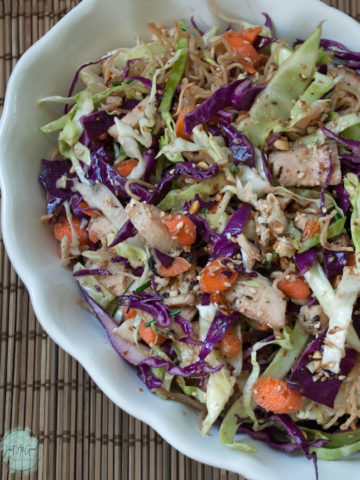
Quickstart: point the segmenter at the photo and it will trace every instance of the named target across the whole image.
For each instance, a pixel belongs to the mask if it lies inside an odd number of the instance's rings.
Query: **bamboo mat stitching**
[[[152,429],[124,413],[105,397],[78,363],[55,345],[41,328],[34,315],[26,289],[12,268],[0,240],[0,306],[1,316],[0,351],[0,439],[10,429],[28,427],[39,440],[39,460],[37,472],[30,475],[10,475],[7,464],[1,463],[0,478],[80,479],[183,480],[242,480],[241,476],[200,464],[187,458],[172,448]],[[0,114],[3,104],[7,80],[15,64],[25,50],[55,24],[63,15],[80,2],[65,0],[0,0]],[[342,10],[360,20],[360,2],[355,0],[327,0],[328,4]]]

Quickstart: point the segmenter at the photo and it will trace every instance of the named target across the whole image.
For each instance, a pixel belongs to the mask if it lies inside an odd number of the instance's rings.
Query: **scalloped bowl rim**
[[[202,437],[199,445],[189,442],[185,436],[186,430],[180,434],[173,425],[161,421],[157,409],[149,415],[149,409],[139,410],[131,395],[123,394],[103,379],[103,373],[97,358],[90,358],[87,352],[82,351],[77,341],[73,339],[57,325],[53,323],[51,313],[44,298],[45,282],[33,272],[38,264],[29,262],[24,249],[20,249],[18,239],[19,228],[13,216],[17,197],[12,191],[15,186],[14,179],[7,175],[6,162],[8,153],[3,145],[7,145],[7,129],[14,130],[15,108],[18,96],[18,84],[21,85],[22,73],[28,70],[36,57],[45,51],[51,42],[55,42],[58,35],[79,22],[84,21],[102,0],[84,0],[61,20],[22,56],[15,67],[8,84],[4,108],[0,123],[0,182],[2,193],[2,227],[4,242],[13,266],[28,289],[34,310],[42,326],[53,340],[63,349],[79,361],[95,382],[108,397],[125,411],[151,426],[168,442],[184,454],[196,460],[213,466],[238,472],[254,480],[263,479],[266,471],[268,480],[279,478],[272,475],[267,464],[260,461],[261,457],[249,462],[247,454],[231,451],[217,443],[218,457],[213,457],[214,441],[213,437]],[[347,460],[331,464],[331,469],[320,461],[320,470],[335,479],[347,465],[354,467],[354,457]],[[318,0],[303,0],[302,5],[306,4],[327,14],[334,10]],[[292,458],[288,465],[302,466],[302,477],[311,478],[311,471],[305,463],[305,458],[298,462],[298,457]],[[336,16],[360,33],[360,25],[341,12],[336,11]],[[285,464],[288,457],[281,453],[272,451],[266,445],[259,449],[264,454],[270,452],[268,458],[278,456]],[[167,408],[177,414],[182,410],[193,419],[194,416],[191,411],[169,401]],[[114,357],[110,346],[101,334],[112,362]],[[153,395],[146,393],[146,400],[157,404],[160,399],[153,399]],[[257,2],[267,4],[267,0]],[[198,429],[196,423],[193,429]],[[105,0],[110,4],[111,0]],[[280,0],[279,4],[285,1]]]

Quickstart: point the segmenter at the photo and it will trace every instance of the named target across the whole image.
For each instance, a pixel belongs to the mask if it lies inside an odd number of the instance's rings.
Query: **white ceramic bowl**
[[[243,474],[250,480],[277,480],[290,477],[294,480],[305,480],[314,478],[313,464],[301,456],[289,456],[257,442],[258,454],[245,454],[225,448],[220,444],[216,429],[208,436],[202,437],[199,431],[196,414],[177,403],[162,400],[149,392],[136,390],[142,385],[133,368],[117,356],[98,321],[79,306],[79,293],[69,272],[61,268],[57,257],[55,241],[45,226],[41,225],[39,218],[43,214],[45,197],[37,180],[41,158],[49,156],[57,139],[41,134],[39,128],[61,112],[52,106],[38,108],[37,99],[49,95],[66,93],[77,66],[87,61],[95,59],[114,47],[133,45],[135,32],[148,38],[145,25],[150,21],[169,24],[175,20],[193,15],[201,25],[213,25],[216,21],[209,12],[205,0],[84,0],[39,41],[23,55],[16,66],[9,83],[0,129],[0,176],[3,199],[2,226],[4,240],[10,259],[29,291],[36,314],[43,327],[57,344],[77,359],[107,396],[125,411],[152,426],[167,441],[181,452],[201,462]],[[298,37],[306,37],[320,21],[325,20],[323,27],[325,37],[335,39],[355,49],[360,50],[360,27],[354,20],[316,0],[304,0],[297,2],[286,0],[222,0],[220,7],[230,16],[239,16],[254,23],[263,23],[261,12],[269,12],[278,35],[291,41]],[[341,474],[347,478],[358,478],[359,458],[354,457],[333,463],[320,462],[320,479],[337,479]]]

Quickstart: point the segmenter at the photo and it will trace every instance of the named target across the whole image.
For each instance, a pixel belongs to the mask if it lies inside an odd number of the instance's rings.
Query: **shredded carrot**
[[[138,163],[138,159],[128,159],[120,162],[114,167],[119,174],[123,177],[125,178],[129,176],[134,168],[136,167]]]
[[[224,36],[232,51],[240,57],[239,61],[242,65],[244,69],[250,73],[255,73],[256,71],[253,67],[263,63],[267,60],[266,56],[258,53],[254,46],[251,44],[254,42],[261,31],[262,27],[254,27],[241,33],[230,30],[225,32]]]
[[[295,392],[288,387],[285,381],[280,380],[268,377],[260,378],[254,385],[252,395],[257,404],[266,410],[278,414],[285,414],[299,411],[302,407],[304,398],[299,393]]]
[[[88,231],[88,235],[91,242],[96,244],[99,240],[99,239],[95,233],[90,229]]]
[[[218,292],[210,294],[210,302],[216,305],[218,309],[219,310],[226,315],[229,315],[233,313],[233,309],[229,306],[223,294]]]
[[[106,140],[107,136],[108,138],[108,132],[105,132],[95,137],[95,139],[99,141],[103,141]]]
[[[220,202],[216,202],[218,203],[216,204],[211,207],[210,208],[209,210],[211,214],[216,214],[219,207]]]
[[[71,228],[69,223],[65,218],[54,224],[54,232],[55,238],[60,242],[64,237],[68,237],[72,242],[72,233]],[[79,244],[86,244],[89,239],[86,229],[80,227],[80,221],[74,217],[73,222],[73,226],[78,236]]]
[[[181,245],[186,246],[190,246],[195,242],[196,238],[196,227],[192,220],[184,215],[177,214],[175,215],[168,215],[162,219],[163,222],[167,227],[173,239],[174,239]]]
[[[355,267],[357,266],[356,262],[356,258],[354,253],[352,252],[351,251],[348,257],[348,260],[347,265],[351,267]]]
[[[242,348],[242,344],[241,340],[234,330],[231,327],[224,335],[221,339],[219,343],[221,352],[223,355],[231,358],[235,357],[240,353]]]
[[[152,343],[158,346],[165,342],[165,338],[161,335],[157,335],[153,329],[149,326],[147,327],[144,321],[143,320],[140,324],[138,332],[141,337],[144,341],[146,343],[149,345]]]
[[[124,306],[123,309],[123,315],[126,320],[130,319],[135,318],[137,314],[137,310],[134,308],[130,308],[126,306]]]
[[[243,31],[242,34],[243,38],[249,42],[249,43],[253,44],[261,32],[263,27],[261,26],[254,26]]]
[[[84,202],[80,202],[79,207],[83,212],[84,213],[89,216],[93,218],[95,218],[99,216],[93,209],[91,209],[87,203],[88,202],[82,201]]]
[[[257,327],[259,330],[266,331],[270,329],[269,325],[268,325],[264,322],[258,322]]]
[[[299,277],[289,280],[282,280],[278,282],[277,287],[290,298],[294,300],[302,300],[308,297],[311,293],[309,287],[305,281],[303,277]]]
[[[235,281],[238,275],[228,257],[221,257],[207,264],[200,274],[199,286],[202,291],[208,293],[215,293],[224,291],[228,289]]]
[[[314,218],[313,218],[307,222],[305,226],[304,230],[301,236],[301,241],[303,241],[316,235],[320,233],[321,229],[319,222]]]
[[[176,257],[173,262],[171,266],[166,268],[162,265],[160,265],[157,269],[158,274],[163,277],[174,277],[179,275],[185,272],[191,268],[191,264],[188,261],[181,257]]]
[[[177,137],[180,137],[188,141],[192,140],[191,139],[185,132],[184,121],[185,116],[196,108],[194,105],[188,105],[183,108],[180,113],[176,122],[176,133]]]

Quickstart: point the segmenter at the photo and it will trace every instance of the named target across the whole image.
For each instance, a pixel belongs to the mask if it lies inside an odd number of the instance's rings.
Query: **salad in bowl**
[[[221,443],[248,452],[257,451],[250,441],[237,438],[240,432],[286,452],[301,451],[308,459],[337,460],[360,450],[359,408],[360,334],[359,210],[360,206],[360,54],[337,42],[323,38],[321,24],[306,38],[291,44],[273,34],[270,16],[264,13],[264,26],[232,21],[225,30],[215,26],[203,32],[194,21],[180,20],[170,27],[148,23],[152,38],[148,43],[139,40],[133,48],[119,48],[79,67],[67,97],[49,96],[40,101],[65,103],[64,115],[41,128],[44,133],[58,132],[58,147],[50,159],[43,159],[39,179],[47,194],[46,212],[40,220],[51,227],[58,242],[62,266],[71,268],[87,306],[102,323],[116,352],[136,368],[142,381],[154,394],[190,405],[199,411],[201,432],[206,436],[213,424],[218,424]]]

